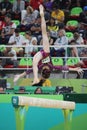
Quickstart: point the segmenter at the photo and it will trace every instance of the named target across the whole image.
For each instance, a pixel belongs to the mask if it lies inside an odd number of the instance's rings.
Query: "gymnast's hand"
[[[83,74],[85,72],[79,67],[76,68],[79,75]]]

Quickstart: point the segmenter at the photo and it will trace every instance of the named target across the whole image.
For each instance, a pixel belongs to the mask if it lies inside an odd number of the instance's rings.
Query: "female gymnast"
[[[42,36],[43,40],[43,50],[41,50],[34,55],[33,60],[33,69],[34,79],[32,84],[33,86],[36,85],[34,86],[39,85],[37,86],[41,85],[39,84],[41,81],[42,78],[43,80],[44,79],[43,81],[49,78],[50,76],[50,72],[51,74],[52,69],[63,70],[77,71],[78,73],[82,72],[81,68],[75,67],[77,68],[70,68],[66,66],[58,67],[60,66],[53,66],[52,61],[51,63],[50,52],[50,47],[49,40],[47,34],[46,28],[46,24],[44,16],[44,9],[43,5],[40,5],[39,7],[41,19]],[[31,70],[27,71],[22,73],[23,74],[16,75],[15,79],[14,77],[14,82],[16,82],[19,78],[23,77],[27,74],[30,73]],[[41,75],[42,73],[42,77],[39,80],[38,73],[38,69],[41,69],[42,70]],[[39,64],[41,60],[42,64]]]

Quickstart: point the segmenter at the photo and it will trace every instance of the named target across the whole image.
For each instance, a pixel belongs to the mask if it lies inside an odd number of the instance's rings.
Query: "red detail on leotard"
[[[50,56],[50,52],[48,52],[48,53],[43,50],[40,50],[40,51],[42,55],[43,59],[49,56]]]

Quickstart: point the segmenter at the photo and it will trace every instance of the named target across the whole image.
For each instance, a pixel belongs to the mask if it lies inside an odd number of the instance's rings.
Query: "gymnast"
[[[70,68],[67,66],[60,66],[62,67],[58,66],[53,66],[52,61],[51,63],[50,50],[49,40],[48,38],[46,28],[46,24],[44,16],[44,9],[43,5],[40,5],[39,7],[41,19],[41,27],[42,31],[43,45],[43,50],[41,50],[34,55],[33,59],[33,71],[34,79],[32,85],[33,86],[40,86],[41,84],[42,83],[46,81],[50,76],[50,74],[53,69],[60,70],[64,70],[75,71],[79,73],[82,73],[82,69],[78,67],[74,68]],[[15,76],[14,81],[15,82],[20,78],[25,76],[27,74],[31,72],[32,70],[28,70],[26,71],[21,74]],[[41,77],[39,80],[38,73],[38,69],[41,70]],[[41,63],[43,64],[40,64]]]

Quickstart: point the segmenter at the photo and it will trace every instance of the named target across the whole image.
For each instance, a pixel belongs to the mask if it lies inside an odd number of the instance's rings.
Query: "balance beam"
[[[32,97],[18,96],[13,96],[12,99],[12,103],[14,107],[23,106],[33,106],[37,107],[52,108],[56,108],[65,109],[74,110],[75,108],[75,102],[65,101],[56,100],[50,99],[36,98]]]

